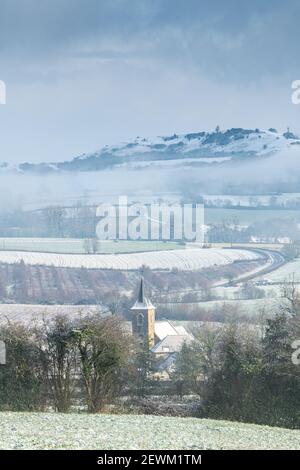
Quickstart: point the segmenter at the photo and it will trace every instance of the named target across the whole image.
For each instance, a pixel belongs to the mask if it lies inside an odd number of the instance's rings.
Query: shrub
[[[40,350],[34,340],[34,335],[31,329],[19,324],[10,324],[0,329],[0,338],[5,342],[7,351],[7,361],[6,365],[0,368],[0,405],[2,409],[7,409],[17,411],[39,409],[43,409],[46,404],[45,384],[43,370],[43,365],[40,354]]]

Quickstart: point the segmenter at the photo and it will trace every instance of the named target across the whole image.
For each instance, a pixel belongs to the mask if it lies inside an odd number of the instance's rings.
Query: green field
[[[75,414],[33,413],[24,413],[2,412],[0,416],[1,426],[0,449],[95,449],[100,450],[129,449],[191,449],[195,450],[214,449],[300,449],[300,431],[231,422],[204,419],[163,417],[139,415],[97,415]]]
[[[0,238],[0,250],[25,251],[47,252],[54,253],[70,253],[79,254],[86,253],[86,242],[84,239],[64,238]],[[122,253],[139,252],[165,250],[169,250],[181,248],[183,246],[176,242],[148,241],[98,241],[98,246],[97,253]]]
[[[5,238],[0,238],[0,251],[31,251],[35,252],[83,254],[87,252],[85,239],[70,238],[47,238],[13,237],[7,237]],[[123,253],[170,250],[181,249],[185,247],[178,242],[168,241],[132,241],[128,240],[120,241],[100,241],[99,239],[97,253],[101,254],[116,253]],[[212,243],[211,247],[222,248],[238,247],[245,248],[257,248],[279,250],[283,247],[279,244],[255,243]],[[187,243],[186,246],[194,247],[195,243]]]
[[[205,208],[204,214],[205,224],[214,224],[221,223],[224,221],[229,221],[236,220],[238,225],[249,225],[256,222],[264,222],[271,219],[294,219],[300,221],[300,210],[270,209],[238,209],[216,208]]]

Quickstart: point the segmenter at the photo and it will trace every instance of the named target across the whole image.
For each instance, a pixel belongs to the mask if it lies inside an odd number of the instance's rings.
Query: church
[[[182,346],[185,342],[188,344],[193,340],[193,336],[182,326],[177,326],[173,322],[167,321],[156,321],[155,316],[156,309],[145,293],[145,283],[142,276],[140,283],[137,299],[131,309],[131,315],[132,331],[133,335],[137,337],[141,343],[148,344],[151,351],[159,363],[159,369],[161,373],[165,372],[167,373],[171,371],[176,358],[176,354],[180,351]]]

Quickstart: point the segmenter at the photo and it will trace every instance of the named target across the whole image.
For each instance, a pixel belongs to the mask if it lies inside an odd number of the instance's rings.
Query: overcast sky
[[[115,143],[136,136],[151,136],[214,129],[218,124],[223,129],[230,127],[290,128],[300,132],[300,107],[291,103],[291,81],[300,78],[300,0],[250,0],[246,3],[239,0],[0,0],[0,80],[5,80],[7,87],[7,105],[0,105],[0,161],[16,162],[27,161],[53,161],[69,159],[79,154],[95,150],[106,144]]]

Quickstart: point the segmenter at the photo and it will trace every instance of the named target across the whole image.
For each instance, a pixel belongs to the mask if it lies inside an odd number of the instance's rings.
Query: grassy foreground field
[[[0,444],[0,449],[95,449],[100,450],[123,449],[239,449],[300,449],[300,430],[289,430],[278,428],[204,419],[124,415],[97,415],[75,414],[33,413],[24,413],[2,412],[0,416],[1,427]]]

